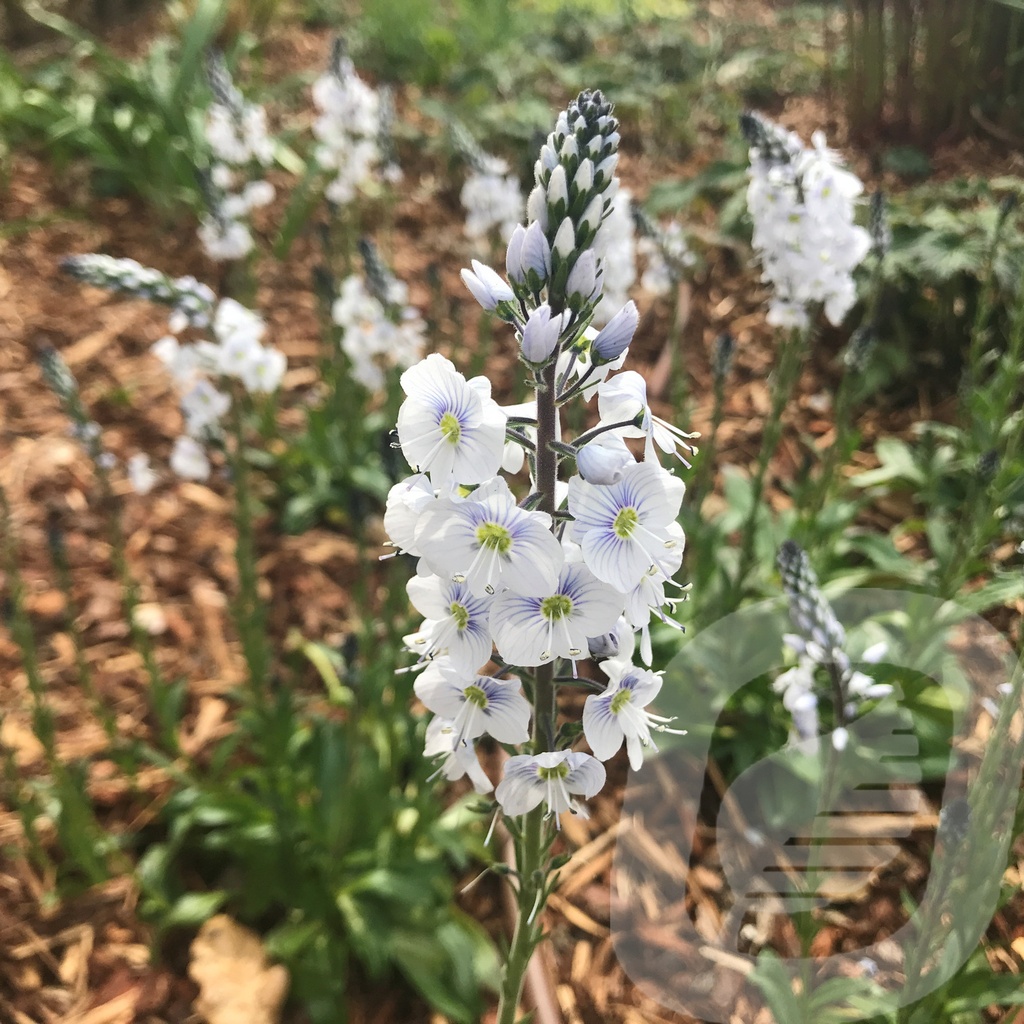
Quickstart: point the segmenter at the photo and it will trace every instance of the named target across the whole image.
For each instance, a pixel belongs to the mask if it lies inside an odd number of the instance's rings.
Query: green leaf
[[[992,608],[1002,606],[1024,596],[1024,573],[1019,572],[1000,574],[994,579],[987,582],[981,587],[968,593],[961,592],[956,599],[957,604],[976,614],[980,614]]]
[[[764,993],[766,1001],[777,1021],[787,1022],[798,1022],[804,1019],[799,1002],[793,990],[789,973],[774,952],[765,951],[758,956],[755,970],[747,977]]]
[[[202,893],[190,893],[178,898],[160,922],[165,927],[194,927],[203,923],[217,912],[224,904],[228,897],[227,892],[220,890]]]

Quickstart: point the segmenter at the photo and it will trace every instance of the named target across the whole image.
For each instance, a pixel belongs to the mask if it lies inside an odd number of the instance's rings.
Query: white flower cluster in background
[[[429,728],[428,755],[442,758],[441,771],[449,780],[468,775],[480,793],[492,788],[476,759],[473,743],[486,733],[503,744],[525,744],[530,739],[531,705],[521,691],[521,674],[555,662],[574,675],[579,661],[600,657],[609,683],[587,699],[582,724],[593,755],[562,746],[511,756],[495,795],[506,815],[520,815],[546,802],[550,813],[587,813],[577,798],[594,796],[606,779],[602,763],[625,744],[636,768],[668,722],[645,709],[661,688],[661,676],[632,662],[637,632],[644,666],[651,663],[650,623],[654,618],[670,623],[668,590],[682,563],[684,537],[678,519],[684,483],[659,462],[660,455],[691,451],[688,435],[651,414],[643,377],[632,371],[609,376],[623,362],[639,319],[636,306],[627,300],[599,333],[589,327],[614,250],[596,251],[616,190],[617,122],[601,93],[584,93],[562,114],[541,153],[529,206],[530,224],[515,227],[505,256],[508,280],[476,260],[462,278],[479,302],[514,327],[527,372],[550,383],[542,398],[503,410],[493,398],[487,377],[467,378],[443,355],[431,354],[401,375],[405,397],[397,420],[398,443],[414,474],[390,491],[384,522],[393,546],[417,559],[417,573],[408,585],[410,600],[425,619],[406,644],[421,657],[416,694],[435,717]],[[558,460],[568,471],[545,499],[540,494],[537,445],[541,442],[541,400],[551,415]],[[561,410],[570,400],[596,396],[600,420],[596,427],[569,441]],[[514,477],[525,468],[519,499],[501,470]],[[641,462],[626,444],[630,437],[644,442]],[[536,508],[547,499],[557,514]]]
[[[204,198],[209,211],[200,219],[199,238],[207,255],[218,262],[242,259],[253,249],[253,241],[248,221],[251,211],[273,202],[275,191],[270,182],[254,175],[254,170],[268,165],[273,157],[273,142],[268,133],[265,109],[261,106],[246,102],[234,84],[221,54],[213,53],[208,57],[207,72],[214,99],[207,110],[204,125],[204,135],[213,157],[213,164],[203,182]]]
[[[382,141],[389,136],[393,110],[389,94],[383,96],[359,77],[340,40],[334,46],[328,71],[315,81],[311,93],[318,115],[312,127],[317,141],[316,161],[334,176],[324,191],[327,199],[341,206],[350,203],[379,176],[387,182],[400,180],[401,172],[395,163],[386,159],[389,145],[382,146]]]
[[[820,304],[832,325],[839,325],[857,300],[853,274],[871,248],[870,232],[854,223],[856,201],[863,191],[862,181],[840,165],[838,155],[826,147],[824,133],[814,133],[812,149],[804,146],[799,137],[759,115],[744,115],[742,128],[751,146],[747,206],[754,225],[753,243],[763,267],[763,279],[774,287],[767,320],[775,326],[807,329],[810,306]]]
[[[385,385],[387,371],[394,368],[407,368],[421,358],[425,343],[425,325],[417,310],[408,304],[408,289],[402,282],[389,275],[384,289],[374,289],[368,277],[354,273],[342,282],[331,310],[332,319],[341,329],[340,344],[350,363],[352,375],[363,387],[372,392],[380,391]]]
[[[696,258],[688,247],[682,224],[675,220],[662,227],[653,223],[638,206],[633,211],[639,237],[636,253],[645,258],[645,268],[640,279],[640,286],[646,291],[656,296],[668,295],[679,285],[688,269],[694,265]]]
[[[180,405],[185,422],[185,433],[176,440],[170,466],[178,475],[188,479],[208,479],[210,467],[202,442],[220,435],[222,419],[231,408],[231,394],[224,386],[231,380],[238,381],[248,393],[269,393],[277,390],[286,369],[286,358],[278,349],[261,344],[266,325],[260,316],[232,299],[220,299],[212,319],[212,339],[202,339],[183,345],[174,334],[165,335],[151,349],[171,375],[180,393]]]
[[[519,181],[510,171],[508,164],[502,159],[481,153],[466,179],[460,194],[460,200],[466,212],[465,233],[470,239],[476,241],[487,239],[493,232],[497,232],[503,242],[507,243],[523,216],[525,203]]]

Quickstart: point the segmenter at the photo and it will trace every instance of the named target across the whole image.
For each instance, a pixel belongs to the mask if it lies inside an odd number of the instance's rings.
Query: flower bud
[[[530,223],[536,222],[540,223],[542,228],[546,230],[547,226],[547,194],[543,185],[538,184],[531,192],[527,201],[527,216]]]
[[[580,228],[588,227],[596,232],[602,221],[604,210],[604,197],[601,193],[593,197],[585,209],[580,222]]]
[[[620,436],[608,433],[600,435],[582,447],[576,454],[577,467],[582,478],[589,483],[601,485],[609,485],[619,482],[625,469],[636,461]]]
[[[544,283],[549,278],[551,270],[551,255],[550,248],[540,221],[534,221],[527,229],[523,240],[522,251],[522,269],[524,274],[530,271],[535,272]]]
[[[562,221],[555,236],[552,248],[553,252],[564,259],[571,255],[575,248],[575,235],[571,220],[566,216]]]
[[[619,357],[629,345],[639,323],[639,315],[635,302],[629,301],[611,319],[592,342],[591,353],[595,363],[611,362]]]
[[[579,296],[585,301],[594,297],[597,281],[597,264],[596,255],[593,249],[588,249],[583,252],[574,265],[568,277],[566,287],[566,293],[567,297]]]
[[[506,252],[506,270],[508,279],[518,284],[522,283],[525,277],[523,269],[523,252],[526,229],[521,225],[517,225],[509,240]]]
[[[560,203],[567,207],[569,201],[565,170],[560,163],[551,172],[546,191],[546,198],[549,209],[557,212]]]
[[[575,135],[569,135],[563,143],[559,151],[560,162],[565,163],[572,159],[578,158],[579,153],[578,146]]]
[[[545,364],[557,347],[562,325],[562,317],[558,316],[552,317],[551,307],[545,302],[532,311],[522,333],[521,347],[522,353],[527,362],[537,365]]]
[[[514,294],[512,290],[504,280],[491,268],[476,260],[472,260],[472,271],[465,269],[461,270],[461,276],[464,283],[485,310],[494,311],[499,302],[514,300]]]
[[[595,181],[599,179],[606,184],[611,180],[614,175],[618,157],[617,152],[613,152],[597,165],[595,169]]]
[[[581,163],[573,179],[573,186],[577,193],[580,194],[588,191],[593,187],[594,177],[594,165],[590,159],[585,159]]]

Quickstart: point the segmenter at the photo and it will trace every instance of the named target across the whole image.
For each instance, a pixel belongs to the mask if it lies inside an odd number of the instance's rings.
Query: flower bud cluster
[[[93,286],[167,305],[172,308],[170,330],[177,332],[189,327],[203,328],[207,326],[217,298],[212,289],[190,276],[171,278],[159,271],[145,266],[130,258],[116,258],[105,254],[91,253],[66,257],[61,263],[61,269],[76,279]]]
[[[791,713],[796,736],[811,750],[816,749],[818,732],[816,669],[823,668],[829,673],[840,693],[843,707],[834,709],[838,720],[845,722],[855,714],[858,703],[870,699],[879,699],[893,692],[890,685],[877,683],[869,676],[852,668],[851,660],[846,651],[847,639],[845,631],[820,588],[806,552],[794,541],[786,540],[781,547],[777,559],[784,590],[790,602],[790,616],[799,634],[785,636],[785,645],[798,656],[798,664],[781,675],[772,686],[783,695],[783,704]],[[861,654],[861,660],[870,663],[879,661],[886,653],[887,645],[880,643]],[[839,750],[847,741],[846,728],[840,727],[833,734],[833,742]]]
[[[650,625],[654,618],[674,625],[666,612],[675,602],[665,594],[682,564],[684,537],[678,522],[684,483],[659,463],[660,455],[691,451],[688,435],[653,415],[640,373],[608,374],[624,361],[639,315],[628,302],[599,333],[586,325],[602,293],[592,243],[617,184],[613,175],[617,123],[600,94],[584,93],[559,119],[537,166],[544,201],[540,216],[513,234],[507,257],[510,282],[476,260],[462,277],[479,302],[517,328],[523,358],[538,388],[535,400],[504,409],[495,402],[486,376],[467,380],[448,359],[434,353],[404,372],[397,442],[415,474],[391,489],[384,522],[393,545],[419,562],[408,596],[425,621],[405,642],[421,659],[416,694],[436,717],[428,730],[430,755],[444,757],[441,770],[449,780],[467,774],[481,793],[492,787],[473,754],[474,740],[487,733],[503,744],[527,744],[533,710],[520,689],[520,675],[557,662],[575,675],[577,662],[601,655],[609,685],[586,700],[582,727],[594,756],[556,743],[510,757],[495,795],[507,815],[523,814],[547,800],[549,813],[586,812],[575,798],[592,796],[605,781],[602,764],[625,744],[635,768],[655,746],[652,733],[667,728],[668,721],[645,710],[661,688],[661,676],[632,662],[637,637],[644,666],[652,661]],[[599,424],[569,442],[560,411],[571,399],[598,395]],[[585,306],[558,301],[581,266],[590,267]],[[602,212],[593,225],[582,213],[596,197]],[[541,470],[540,445],[555,456],[552,470]],[[575,169],[564,196],[560,195],[559,172]],[[643,442],[642,462],[626,444],[631,437]],[[557,218],[570,228],[546,232]],[[554,240],[570,231],[574,240],[563,245]],[[529,479],[513,480],[525,465]]]
[[[805,148],[798,137],[759,115],[746,114],[741,124],[751,146],[747,207],[754,224],[753,244],[762,263],[763,279],[774,287],[767,320],[775,326],[805,329],[809,323],[809,307],[820,303],[830,323],[840,324],[857,299],[853,274],[872,246],[870,233],[854,223],[856,201],[863,191],[861,180],[840,166],[837,154],[827,149],[823,132],[813,134],[813,148]]]
[[[404,283],[397,280],[383,262],[375,246],[365,241],[360,244],[366,275],[353,274],[342,282],[331,309],[332,320],[341,328],[340,344],[350,362],[353,377],[366,389],[374,393],[385,386],[387,371],[396,367],[407,368],[421,358],[425,342],[425,325],[417,310],[407,304],[408,290]]]
[[[247,220],[251,212],[272,202],[276,193],[270,182],[254,174],[254,169],[267,166],[273,158],[273,141],[267,131],[266,113],[262,106],[246,102],[234,84],[222,54],[214,52],[208,56],[207,75],[214,98],[207,110],[204,125],[204,136],[214,159],[209,172],[202,174],[200,181],[207,212],[200,221],[199,237],[208,256],[217,261],[240,260],[252,250],[253,241]]]
[[[340,39],[333,48],[329,70],[315,81],[311,94],[319,115],[312,126],[317,141],[316,160],[334,176],[324,191],[328,200],[339,205],[351,203],[360,191],[365,192],[379,176],[388,181],[397,181],[401,175],[399,168],[389,157],[390,143],[382,147],[382,138],[390,138],[390,121],[394,114],[388,99],[382,104],[380,94],[359,77]]]
[[[171,333],[155,343],[152,350],[171,375],[180,393],[180,404],[186,431],[176,440],[170,461],[171,468],[181,477],[205,481],[210,473],[210,465],[202,444],[204,440],[219,436],[223,419],[231,408],[232,398],[229,383],[235,380],[249,393],[270,393],[278,388],[286,368],[285,355],[277,349],[261,344],[266,325],[260,316],[232,299],[221,299],[217,306],[211,323],[213,339],[202,339],[184,345]]]
[[[261,343],[266,327],[261,317],[232,299],[217,300],[213,290],[190,277],[175,279],[128,259],[116,259],[98,253],[66,257],[61,267],[77,279],[110,290],[172,305],[168,326],[169,333],[155,343],[152,350],[169,371],[181,393],[180,404],[185,422],[185,433],[176,440],[170,466],[178,475],[191,479],[207,479],[211,467],[200,441],[219,434],[221,421],[232,405],[230,393],[217,387],[236,380],[249,393],[270,393],[278,388],[286,368],[285,354]],[[189,329],[208,329],[213,337],[182,344],[177,335]],[[139,462],[136,488],[142,491],[148,478]]]
[[[559,310],[567,307],[580,312],[600,289],[600,261],[583,269],[571,283],[570,275],[583,255],[592,248],[600,226],[610,211],[619,184],[615,174],[620,136],[611,105],[599,91],[584,91],[561,113],[535,164],[535,186],[527,201],[528,222],[539,224],[546,244],[548,265],[539,286],[546,286],[549,302]]]

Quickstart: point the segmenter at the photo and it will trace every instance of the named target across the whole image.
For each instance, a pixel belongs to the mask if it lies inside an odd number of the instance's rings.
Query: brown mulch
[[[218,270],[200,255],[191,225],[167,224],[132,199],[95,199],[74,170],[60,177],[39,159],[18,154],[3,199],[3,222],[34,218],[41,225],[0,241],[0,329],[9,342],[0,348],[0,481],[11,500],[19,554],[63,759],[92,758],[91,793],[111,832],[136,831],[150,821],[169,791],[169,779],[154,769],[131,791],[102,756],[106,739],[79,687],[63,597],[54,584],[46,531],[60,530],[72,565],[77,619],[94,682],[125,734],[142,737],[151,729],[140,661],[130,649],[102,511],[94,507],[94,476],[38,370],[35,357],[43,345],[57,347],[79,379],[86,406],[103,428],[104,445],[121,461],[142,450],[164,465],[181,421],[171,383],[148,351],[165,327],[165,311],[82,287],[58,273],[59,259],[67,253],[100,251],[214,282]],[[0,1018],[23,1024],[58,1021],[92,1024],[195,1021],[182,950],[152,958],[152,933],[137,915],[135,886],[128,873],[62,904],[53,901],[53,878],[38,877],[23,857],[10,854],[22,831],[13,809],[0,807]],[[227,609],[236,585],[229,485],[217,477],[209,485],[166,481],[148,498],[121,486],[128,551],[164,675],[188,679],[188,698],[180,736],[188,752],[199,755],[230,728],[230,696],[245,668]],[[620,818],[625,766],[616,760],[610,773],[617,783],[595,802],[590,821],[565,821],[564,846],[577,850],[548,913],[555,996],[567,1021],[635,1024],[682,1020],[636,990],[617,964],[610,934],[610,869]],[[741,256],[713,248],[689,298],[682,347],[692,411],[689,429],[707,430],[711,414],[709,354],[716,335],[728,328],[737,340],[736,368],[718,445],[721,464],[749,465],[756,457],[774,358],[772,334],[763,321],[763,291]],[[297,627],[304,637],[336,645],[354,628],[362,611],[350,602],[349,586],[363,569],[352,541],[335,531],[317,527],[298,538],[281,537],[265,522],[260,532],[261,572],[270,585],[275,638]],[[432,176],[410,174],[386,248],[415,305],[428,306],[427,269],[438,267],[446,296],[463,310],[468,334],[476,315],[457,278],[467,258],[451,199]],[[310,281],[316,256],[312,239],[300,236],[287,263],[261,266],[256,304],[268,321],[270,339],[289,356],[284,419],[292,424],[311,384],[319,331]],[[802,462],[801,436],[828,440],[827,395],[835,385],[838,337],[826,338],[803,375],[775,470],[777,480],[792,478]],[[32,732],[29,696],[16,645],[0,628],[0,743],[12,750],[26,778],[42,772],[40,747]],[[887,877],[850,912],[866,934],[899,913],[901,888],[923,872],[932,822],[923,822],[920,841],[906,852],[906,874]],[[667,398],[672,388],[666,372],[667,303],[647,303],[632,361]],[[710,829],[700,832],[695,861],[702,869],[686,909],[700,921],[720,923],[725,904]],[[268,61],[282,70],[322,65],[328,42],[325,33],[298,31],[270,45]],[[868,451],[879,434],[903,432],[916,419],[937,414],[924,387],[917,407],[866,409],[860,421]],[[384,1024],[394,1019],[395,1003],[377,991],[353,1001],[351,1020]],[[642,196],[657,171],[647,160],[627,154],[621,170],[626,183]],[[493,886],[471,896],[473,911],[501,914]],[[508,345],[495,356],[506,381],[514,361]],[[801,103],[786,123],[820,123]],[[672,173],[691,174],[709,158],[697,155]],[[788,498],[774,486],[768,498],[781,509]],[[1005,916],[998,926],[1009,936],[1018,928]],[[970,167],[971,152],[950,158]],[[281,205],[268,212],[268,233]]]

